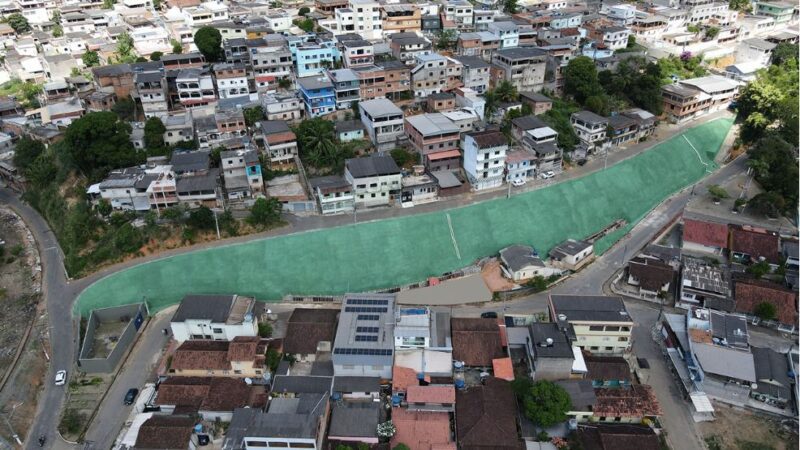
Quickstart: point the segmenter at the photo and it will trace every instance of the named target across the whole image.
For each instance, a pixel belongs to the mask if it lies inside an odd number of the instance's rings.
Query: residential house
[[[362,39],[356,40],[346,40],[340,43],[343,47],[342,54],[342,59],[345,67],[348,68],[363,67],[373,65],[375,61],[374,49],[371,43]]]
[[[324,74],[326,68],[333,67],[336,58],[338,54],[338,50],[334,47],[317,43],[306,43],[293,48],[293,54],[296,65],[297,78],[314,77]]]
[[[631,141],[638,142],[638,126],[637,121],[623,114],[617,114],[608,118],[607,138],[610,145],[614,147],[622,145]]]
[[[170,326],[173,338],[179,343],[191,339],[223,340],[230,341],[237,337],[253,337],[258,335],[258,320],[255,310],[256,304],[254,298],[235,295],[187,295],[182,300],[177,310],[170,321]]]
[[[559,328],[558,324],[538,322],[528,325],[525,340],[525,348],[531,377],[535,380],[555,380],[578,379],[583,378],[587,371],[583,355],[578,347],[574,346],[574,341],[568,337],[566,332]]]
[[[550,250],[549,254],[552,265],[567,270],[577,271],[594,259],[593,244],[585,241],[581,241],[572,239],[568,239],[557,246]]]
[[[540,49],[526,47],[497,50],[492,56],[492,84],[496,86],[506,80],[516,87],[519,92],[526,91],[540,92],[544,86],[547,57],[547,53]]]
[[[387,98],[392,99],[402,99],[405,95],[410,94],[411,88],[411,68],[399,61],[395,60],[389,60],[376,63],[376,65],[383,70],[385,83],[384,92]]]
[[[464,449],[492,448],[498,450],[521,450],[525,447],[518,434],[516,423],[517,421],[516,403],[510,382],[496,378],[488,378],[484,384],[457,391],[456,396],[456,438],[458,447]]]
[[[408,386],[403,405],[409,411],[454,412],[456,396],[454,385],[429,385],[418,385]]]
[[[158,173],[154,171],[145,171],[138,167],[131,167],[122,169],[112,170],[104,180],[97,184],[97,188],[101,198],[109,202],[114,210],[147,211],[151,209],[150,199],[147,193],[147,189],[152,181]]]
[[[388,36],[391,52],[393,57],[406,65],[415,66],[419,56],[430,55],[432,52],[432,46],[430,41],[425,38],[420,36],[416,33],[410,32],[398,32]],[[397,5],[387,5],[387,7]]]
[[[790,327],[795,327],[798,322],[797,302],[798,298],[795,291],[780,284],[765,280],[761,280],[742,275],[734,277],[733,284],[734,311],[756,317],[757,307],[763,303],[767,303],[774,306],[776,314],[773,320]]]
[[[287,322],[287,328],[283,346],[284,353],[291,355],[298,361],[315,361],[317,353],[330,353],[334,339],[336,335],[337,317],[339,313],[338,309],[297,308],[292,313]]]
[[[460,129],[450,120],[441,113],[430,113],[406,117],[404,123],[407,136],[415,151],[421,155],[424,161],[425,156],[434,153],[450,151],[454,149],[458,149],[460,134]]]
[[[335,10],[335,20],[319,23],[323,27],[328,26],[334,34],[357,33],[367,40],[377,40],[383,38],[383,28],[381,16],[381,5],[377,2],[373,0],[349,0],[347,8],[340,8]]]
[[[381,5],[381,16],[383,32],[384,37],[390,37],[399,33],[415,33],[421,31],[421,9],[415,4],[409,3],[401,4],[387,4]]]
[[[751,396],[756,399],[779,408],[786,408],[793,398],[792,390],[796,380],[790,377],[794,373],[789,365],[789,360],[786,355],[769,348],[752,347],[751,350],[753,355],[756,378],[756,387],[752,389]]]
[[[453,360],[462,362],[466,367],[492,367],[492,360],[506,356],[503,347],[500,328],[496,319],[474,318],[451,318],[451,329],[453,349]]]
[[[602,296],[551,295],[548,303],[551,320],[558,323],[560,328],[567,330],[569,337],[574,336],[576,345],[593,354],[624,354],[630,350],[631,344],[633,321],[620,297]]]
[[[456,447],[451,437],[451,423],[449,412],[437,412],[414,410],[400,407],[392,409],[392,422],[396,428],[396,433],[391,439],[392,448],[401,443],[406,445],[411,449],[434,449],[451,450]]]
[[[178,415],[166,415],[154,414],[143,422],[139,428],[135,443],[134,448],[152,450],[177,449],[190,449],[197,448],[193,431],[196,421],[193,417]]]
[[[305,110],[308,117],[319,117],[334,112],[336,108],[336,98],[333,84],[326,75],[316,75],[297,79],[297,83],[300,89],[300,94],[305,106]]]
[[[392,102],[386,99],[374,99],[359,102],[361,120],[364,125],[371,140],[376,149],[384,151],[394,149],[398,143],[406,138],[404,128],[403,111]]]
[[[381,390],[381,379],[376,377],[350,376],[334,377],[332,392],[335,395],[339,395],[341,399],[348,402],[375,401],[380,398]]]
[[[247,198],[259,197],[264,195],[264,186],[260,163],[257,152],[252,150],[236,150],[232,151],[224,151],[220,154],[222,169],[227,195],[230,200],[241,200]]]
[[[680,294],[679,299],[676,303],[677,307],[688,309],[692,307],[708,307],[728,311],[732,310],[730,279],[727,269],[718,265],[714,265],[702,259],[689,257],[684,257],[681,275]]]
[[[778,45],[760,38],[749,38],[740,42],[737,47],[735,57],[737,63],[754,63],[760,68],[769,67],[772,56],[772,51]]]
[[[537,116],[543,114],[552,108],[553,101],[548,97],[540,93],[534,92],[519,92],[520,100],[525,104],[530,105],[533,115]]]
[[[298,153],[297,138],[286,122],[282,120],[269,120],[259,122],[258,131],[263,140],[265,152],[269,159],[271,165],[281,166],[292,165]]]
[[[187,68],[179,71],[176,78],[177,91],[180,103],[187,108],[210,105],[216,102],[216,96],[213,78],[210,70],[203,68]]]
[[[485,61],[491,61],[493,55],[500,47],[500,39],[494,34],[487,31],[481,31],[470,33],[460,33],[456,43],[456,53],[463,56],[474,56],[479,57]]]
[[[444,93],[433,94],[427,97],[425,109],[429,112],[444,112],[454,110],[456,107],[455,94],[450,92],[442,92]]]
[[[269,94],[261,96],[262,106],[265,112],[266,120],[284,120],[290,122],[296,122],[303,116],[304,108],[304,102],[293,94]]]
[[[394,338],[396,350],[409,349],[428,349],[440,351],[452,351],[452,344],[450,336],[449,319],[449,313],[440,311],[433,311],[426,307],[398,307],[395,316]]]
[[[263,378],[267,372],[265,363],[266,343],[258,337],[238,336],[229,341],[193,340],[184,341],[174,352],[171,362],[167,368],[167,374],[175,376],[186,376],[197,377],[202,376],[252,378]]]
[[[753,14],[757,16],[765,16],[774,19],[775,24],[782,24],[797,20],[797,6],[790,2],[774,1],[756,1],[754,4]]]
[[[586,145],[590,152],[594,152],[605,147],[605,144],[608,138],[607,131],[609,124],[609,120],[589,111],[584,110],[571,114],[570,121],[572,126],[577,136],[582,143]]]
[[[625,26],[600,26],[602,27],[590,28],[589,30],[588,37],[605,47],[614,51],[626,48],[628,43],[628,39],[631,34],[631,30]]]
[[[481,190],[500,186],[503,182],[503,173],[505,165],[506,153],[509,148],[505,135],[498,131],[488,130],[463,134],[462,140],[462,148],[464,152],[464,167],[468,178],[474,190]]]
[[[117,64],[92,68],[92,74],[95,82],[100,88],[109,87],[113,88],[114,92],[118,98],[127,98],[131,93],[134,87],[134,74],[129,64]]]
[[[111,92],[94,91],[84,98],[87,104],[87,110],[91,112],[110,111],[112,107],[116,104],[117,99],[115,94]]]
[[[686,211],[683,216],[683,225],[682,248],[684,252],[704,254],[711,256],[721,256],[729,247],[729,236],[728,225],[715,220],[711,217],[703,216]]]
[[[551,276],[560,274],[561,270],[546,266],[532,247],[521,245],[512,245],[501,250],[500,255],[501,267],[505,276],[515,282],[520,283],[536,277],[540,277],[547,278]]]
[[[460,31],[470,31],[474,29],[473,16],[473,12],[474,8],[472,4],[465,0],[445,0],[442,6],[441,19],[444,25],[454,28]]]
[[[327,440],[335,442],[363,443],[369,445],[378,444],[377,426],[381,415],[381,402],[362,402],[338,402],[333,404],[331,410],[331,419],[327,434]]]
[[[582,424],[578,426],[577,431],[578,440],[582,443],[582,448],[602,450],[623,449],[633,444],[637,450],[660,450],[662,446],[660,438],[651,427],[644,425],[622,424],[594,423],[592,424]]]
[[[238,408],[263,408],[267,403],[267,393],[264,385],[249,384],[240,378],[218,377],[184,377],[172,376],[160,382],[152,405],[158,407],[161,413],[168,414],[174,414],[175,410],[190,411],[196,412],[203,420],[212,421],[218,420],[227,422],[231,420],[234,410]]]
[[[358,120],[343,121],[337,121],[335,124],[336,138],[341,142],[348,142],[365,139],[365,137],[363,124]]]
[[[312,393],[291,397],[279,397],[271,400],[266,412],[256,408],[241,408],[235,410],[222,445],[223,450],[258,450],[266,447],[303,448],[321,450],[330,410],[328,393]]]
[[[241,63],[218,63],[213,65],[213,70],[216,82],[217,91],[221,99],[231,98],[245,96],[249,95],[248,80],[246,66]]]
[[[639,295],[654,298],[667,294],[673,289],[674,285],[675,272],[673,267],[655,258],[634,257],[628,264],[627,275],[627,284],[637,287]]]
[[[487,31],[498,37],[500,44],[500,49],[515,48],[519,46],[519,27],[514,21],[495,21],[487,24]]]
[[[655,420],[662,415],[662,410],[652,387],[644,384],[634,384],[625,389],[615,388],[599,388],[595,389],[596,400],[592,413],[593,420],[600,422],[627,423],[636,424],[642,423],[643,419]]]
[[[635,121],[637,130],[635,139],[640,141],[648,137],[654,133],[656,125],[656,119],[654,115],[647,111],[638,108],[634,108],[623,112],[621,114]]]
[[[471,89],[480,94],[486,92],[489,88],[491,76],[490,75],[490,65],[482,59],[476,56],[461,56],[455,58],[462,66],[461,80],[464,87]]]
[[[355,207],[355,202],[354,189],[351,183],[341,176],[336,175],[313,178],[308,181],[314,196],[317,200],[322,215],[344,213],[349,213],[353,211]]]
[[[432,94],[449,91],[461,85],[462,65],[455,59],[435,53],[425,54],[417,55],[417,63],[411,72],[412,88],[416,97],[426,97]]]
[[[354,204],[358,207],[387,206],[391,204],[399,194],[401,187],[401,171],[391,156],[372,155],[364,157],[347,159],[345,163],[345,178],[353,186],[356,200]]]
[[[351,107],[353,102],[357,102],[361,99],[360,92],[360,83],[358,74],[354,71],[350,69],[329,70],[328,75],[332,82],[335,95],[336,109],[346,109]]]
[[[586,355],[584,359],[587,370],[586,379],[591,381],[593,387],[628,388],[632,382],[632,375],[630,366],[626,359],[622,357],[612,356],[592,356]]]
[[[746,264],[764,261],[776,268],[780,263],[781,257],[780,238],[777,232],[762,228],[745,225],[732,225],[729,226],[730,232],[730,250],[732,259]]]
[[[681,123],[702,115],[726,109],[738,93],[738,83],[722,76],[712,75],[699,78],[682,80],[677,83],[662,86],[662,96],[664,103],[664,111],[668,119],[673,123]]]
[[[378,377],[388,380],[392,379],[392,370],[394,350],[393,334],[394,322],[394,294],[368,294],[360,295],[348,294],[343,301],[333,351],[332,358],[335,376],[365,376]]]
[[[293,56],[285,42],[269,43],[258,40],[247,40],[244,49],[245,51],[249,50],[249,56],[246,52],[244,56],[249,58],[253,78],[256,90],[260,93],[268,93],[275,92],[278,88],[281,80],[292,80],[294,69]]]
[[[571,407],[565,414],[568,418],[569,422],[579,424],[589,422],[592,417],[594,407],[597,401],[594,389],[590,381],[582,379],[564,379],[554,381],[554,383],[566,391],[570,398],[571,402]]]

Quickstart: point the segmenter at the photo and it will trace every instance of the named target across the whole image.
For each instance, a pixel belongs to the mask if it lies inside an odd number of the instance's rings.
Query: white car
[[[513,180],[512,180],[511,184],[516,187],[518,187],[522,186],[526,184],[526,180],[522,178],[518,178]]]
[[[55,385],[58,386],[64,385],[66,381],[67,374],[66,370],[60,370],[56,372],[55,379]]]
[[[546,179],[553,178],[555,175],[556,174],[552,171],[548,171],[543,173],[542,172],[541,177],[542,179]]]

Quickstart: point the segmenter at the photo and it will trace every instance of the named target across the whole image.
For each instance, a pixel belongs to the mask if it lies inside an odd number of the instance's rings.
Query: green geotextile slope
[[[235,293],[255,296],[260,300],[279,300],[284,294],[337,294],[385,288],[417,281],[466,266],[481,257],[494,254],[507,245],[521,243],[532,245],[543,253],[567,238],[584,238],[620,218],[628,220],[629,226],[600,240],[595,247],[600,254],[606,250],[650,210],[670,194],[696,181],[715,168],[713,160],[732,124],[730,120],[720,119],[694,128],[658,145],[653,149],[599,172],[506,199],[491,200],[460,208],[277,237],[188,253],[139,265],[104,278],[87,288],[75,304],[76,311],[85,315],[94,308],[126,304],[146,298],[152,312],[178,302],[187,293]],[[454,247],[453,236],[457,243],[460,260]]]

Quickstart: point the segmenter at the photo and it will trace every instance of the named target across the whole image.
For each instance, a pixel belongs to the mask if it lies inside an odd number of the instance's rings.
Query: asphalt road
[[[293,226],[261,234],[247,236],[169,252],[148,258],[142,258],[111,266],[83,279],[72,281],[66,279],[62,259],[62,253],[55,238],[43,218],[31,208],[19,200],[16,194],[6,189],[0,189],[0,200],[14,208],[28,224],[40,247],[44,274],[43,285],[50,320],[51,362],[48,380],[52,379],[56,370],[72,367],[78,347],[73,322],[69,320],[74,300],[84,288],[103,276],[149,260],[196,250],[200,248],[252,240],[271,235],[282,234],[332,226],[357,220],[373,220],[452,207],[506,195],[506,191],[502,190],[450,199],[409,209],[395,208],[358,213],[358,217],[343,216],[294,218],[290,221]],[[663,225],[682,210],[690,196],[688,188],[659,206],[612,249],[573,278],[553,289],[554,293],[600,294],[605,281],[639,248],[643,247]],[[36,420],[26,442],[26,448],[35,448],[35,441],[41,434],[47,437],[47,448],[52,448],[54,442],[61,442],[56,430],[64,398],[64,389],[47,382],[39,403]],[[679,127],[665,126],[659,133],[658,138],[608,155],[608,166],[640,153],[658,142],[682,131]],[[511,302],[504,306],[507,312],[529,313],[533,311],[543,311],[546,296],[539,295]],[[696,185],[722,184],[721,181],[744,169],[744,162],[742,158],[722,168]],[[603,168],[605,161],[600,157],[557,177],[557,181],[579,177]],[[464,307],[453,315],[471,314],[479,312],[480,308]],[[540,187],[544,182],[538,181],[520,189],[527,190]],[[708,116],[694,125],[723,116],[725,113]],[[120,382],[118,390],[128,385]],[[696,192],[704,192],[703,188],[695,188]],[[490,309],[496,309],[496,305],[489,305]],[[106,398],[113,399],[113,392]],[[138,359],[128,362],[134,365]],[[106,440],[103,435],[98,440]]]

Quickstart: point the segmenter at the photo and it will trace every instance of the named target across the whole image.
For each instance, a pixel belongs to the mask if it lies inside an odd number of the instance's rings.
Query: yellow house
[[[634,324],[626,309],[623,301],[620,297],[604,296],[550,295],[549,300],[549,308],[551,320],[567,331],[568,335],[575,335],[575,345],[593,354],[622,354],[628,352],[631,347],[632,329]]]

